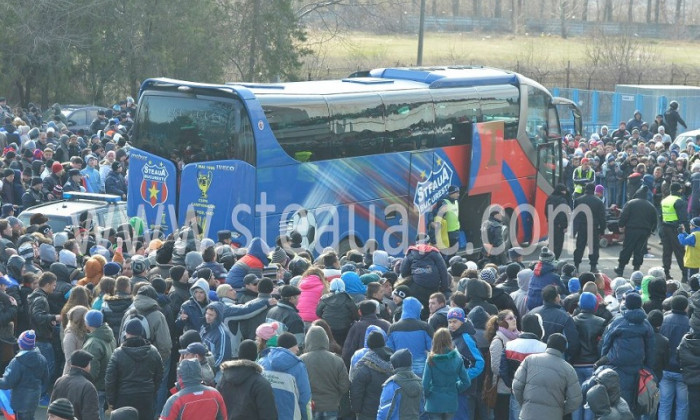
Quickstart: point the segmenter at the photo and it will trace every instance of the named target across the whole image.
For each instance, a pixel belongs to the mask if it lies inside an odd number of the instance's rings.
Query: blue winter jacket
[[[628,309],[611,321],[603,335],[601,355],[607,357],[611,365],[626,372],[636,372],[643,367],[649,368],[653,366],[654,348],[654,332],[647,319],[646,313],[641,309]]]
[[[219,302],[215,302],[208,305],[205,309],[213,309],[217,312],[217,317],[212,324],[203,324],[200,330],[200,335],[202,338],[202,343],[207,347],[214,357],[214,363],[217,369],[218,369],[222,362],[232,359],[231,344],[231,339],[227,332],[227,327],[221,322],[224,318],[224,304]]]
[[[414,374],[410,368],[401,368],[395,369],[395,374],[386,381],[383,386],[380,398],[379,409],[377,413],[377,420],[402,420],[401,414],[406,418],[415,418],[422,413],[425,404],[422,387],[422,380]]]
[[[664,370],[680,373],[681,372],[677,349],[681,343],[682,339],[690,330],[689,319],[688,315],[684,312],[671,311],[672,312],[664,316],[663,322],[660,328],[660,332],[664,337],[668,338],[670,351],[670,355],[668,364]]]
[[[303,420],[310,420],[307,415],[308,411],[308,405],[311,399],[311,389],[306,367],[303,361],[287,349],[279,347],[272,347],[264,350],[259,361],[259,363],[265,371],[270,371],[286,373],[294,377],[298,393],[298,404]],[[280,419],[290,419],[294,418],[294,408],[293,406],[294,396],[279,387],[272,386],[278,413]]]
[[[461,327],[451,334],[453,343],[456,349],[462,358],[470,380],[474,380],[483,372],[485,365],[483,357],[477,346],[474,336],[476,330],[468,319]]]
[[[267,245],[261,238],[255,237],[251,242],[246,255],[237,261],[230,269],[226,277],[226,283],[230,285],[236,290],[244,288],[243,279],[247,274],[252,273],[262,277],[263,268],[269,265],[270,261],[267,256],[269,249]]]
[[[427,354],[431,350],[433,332],[429,325],[425,322],[420,320],[420,314],[422,306],[420,302],[414,297],[408,297],[403,302],[403,307],[401,319],[390,327],[388,340],[386,344],[394,351],[405,348],[411,352],[413,360],[413,370],[418,376],[422,376]]]
[[[558,287],[560,292],[563,290],[562,284],[559,275],[557,275],[555,266],[548,262],[538,261],[534,269],[534,274],[530,280],[527,298],[527,307],[529,311],[543,304],[542,291],[547,285],[554,285]]]
[[[13,391],[11,397],[10,405],[15,412],[30,412],[33,414],[38,405],[42,389],[48,385],[49,379],[48,365],[43,355],[36,349],[29,351],[20,351],[10,362],[5,371],[4,375],[0,380],[0,389],[10,389]]]

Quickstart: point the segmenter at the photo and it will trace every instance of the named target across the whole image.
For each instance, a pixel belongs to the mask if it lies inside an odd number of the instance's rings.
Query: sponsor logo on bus
[[[448,165],[446,161],[438,158],[438,169],[431,172],[429,176],[424,173],[422,175],[424,180],[417,183],[414,198],[414,203],[420,214],[426,213],[442,198],[447,194],[447,191],[452,182],[454,172],[452,168]]]
[[[169,174],[162,162],[157,166],[150,161],[142,167],[142,172],[143,178],[140,187],[141,198],[153,208],[154,208],[159,204],[165,203],[168,197],[167,181]]]

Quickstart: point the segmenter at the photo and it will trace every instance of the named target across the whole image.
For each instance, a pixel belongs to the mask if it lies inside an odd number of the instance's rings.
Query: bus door
[[[178,212],[180,225],[191,225],[195,222],[205,237],[214,237],[219,230],[228,230],[247,238],[241,238],[241,243],[246,243],[249,238],[260,235],[260,232],[251,232],[249,227],[254,227],[256,171],[253,166],[245,162],[237,160],[222,160],[191,163],[184,166],[181,174]]]
[[[535,184],[535,206],[538,216],[533,219],[533,236],[540,236],[531,238],[532,242],[542,240],[547,233],[547,221],[544,215],[544,210],[547,199],[553,191],[558,175],[557,170],[560,166],[559,159],[561,158],[557,152],[557,147],[556,143],[551,142],[540,144],[537,149],[537,181]]]

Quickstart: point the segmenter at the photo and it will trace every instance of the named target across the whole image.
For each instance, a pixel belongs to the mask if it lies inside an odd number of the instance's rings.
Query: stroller
[[[611,244],[619,243],[624,240],[624,233],[621,232],[619,226],[619,221],[621,210],[615,203],[610,208],[606,209],[606,232],[599,237],[599,244],[600,248],[604,248]]]

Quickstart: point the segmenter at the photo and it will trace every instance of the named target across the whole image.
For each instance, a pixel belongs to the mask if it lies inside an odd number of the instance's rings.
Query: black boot
[[[623,277],[624,269],[624,267],[618,267],[614,269],[615,274],[620,277]]]

